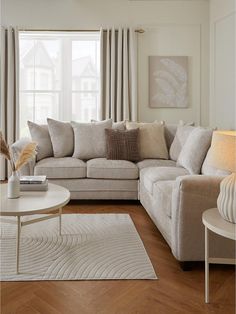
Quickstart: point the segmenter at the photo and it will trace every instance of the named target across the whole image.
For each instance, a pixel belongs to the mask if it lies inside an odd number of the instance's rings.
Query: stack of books
[[[47,191],[48,189],[48,181],[45,175],[41,176],[21,176],[20,179],[20,191]]]

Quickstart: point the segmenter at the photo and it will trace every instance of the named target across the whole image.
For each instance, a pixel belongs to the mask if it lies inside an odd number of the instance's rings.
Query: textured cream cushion
[[[212,134],[213,130],[211,129],[206,129],[201,127],[197,127],[191,132],[186,141],[181,151],[177,161],[177,165],[181,166],[187,169],[190,173],[191,174],[199,174],[204,160],[211,143]]]
[[[86,160],[94,158],[105,157],[106,155],[106,149],[105,128],[112,128],[112,119],[99,122],[85,123],[71,122],[74,132],[74,150],[73,157]]]
[[[185,169],[180,167],[148,167],[150,168],[145,168],[141,170],[140,175],[140,181],[144,186],[149,193],[153,194],[153,184],[158,181],[166,181],[175,180],[177,177],[187,175],[190,173]]]
[[[104,158],[95,158],[97,159],[92,159],[87,162],[87,176],[88,178],[107,179],[136,179],[139,177],[139,173],[138,168],[134,163],[126,160],[108,160]]]
[[[172,160],[177,161],[177,160],[182,149],[187,139],[190,134],[194,129],[194,127],[192,126],[187,125],[183,126],[179,125],[176,132],[174,139],[170,147],[169,153],[171,161]]]
[[[81,178],[85,178],[86,176],[86,163],[83,161],[76,158],[69,157],[57,158],[52,157],[50,158],[46,158],[38,162],[37,163],[34,169],[34,174],[37,175],[45,175],[50,179],[66,179]]]
[[[143,159],[153,158],[168,159],[168,154],[164,133],[164,125],[156,122],[152,123],[144,123],[130,122],[126,122],[126,128],[129,130],[139,128],[140,132],[139,134],[140,142],[140,158]]]
[[[38,161],[44,158],[50,157],[53,156],[53,149],[49,132],[48,127],[47,125],[39,125],[33,122],[29,121],[27,123],[31,136],[32,140],[37,143],[37,151],[36,160]]]
[[[49,133],[50,135],[53,148],[54,157],[59,157],[72,156],[74,149],[74,136],[73,129],[70,123],[66,122],[63,122],[48,118],[47,120],[48,124]]]

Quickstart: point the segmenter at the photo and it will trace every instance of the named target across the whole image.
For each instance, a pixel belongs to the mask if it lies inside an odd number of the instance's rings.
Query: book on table
[[[41,183],[25,184],[20,184],[20,191],[47,191],[48,189],[48,180],[44,181],[46,182]]]
[[[21,176],[20,179],[20,184],[45,184],[46,180],[47,180],[46,175],[42,175],[38,176]]]

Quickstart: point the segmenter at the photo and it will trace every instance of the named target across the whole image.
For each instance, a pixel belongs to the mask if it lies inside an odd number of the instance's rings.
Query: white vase
[[[8,198],[12,199],[17,198],[19,198],[20,194],[20,181],[16,171],[13,171],[11,176],[8,180]]]
[[[232,172],[232,174],[226,177],[221,183],[220,188],[220,192],[219,196],[217,200],[217,206],[219,211],[221,215],[224,219],[233,223],[236,223],[236,174]]]

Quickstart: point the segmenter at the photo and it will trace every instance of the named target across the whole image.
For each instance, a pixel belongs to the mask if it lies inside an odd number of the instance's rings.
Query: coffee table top
[[[20,197],[16,199],[8,199],[7,194],[7,184],[0,184],[0,195],[1,201],[0,212],[0,216],[19,216],[37,214],[41,214],[46,213],[52,210],[57,209],[64,206],[69,202],[70,198],[70,192],[65,188],[54,184],[48,183],[48,191],[20,191]]]

